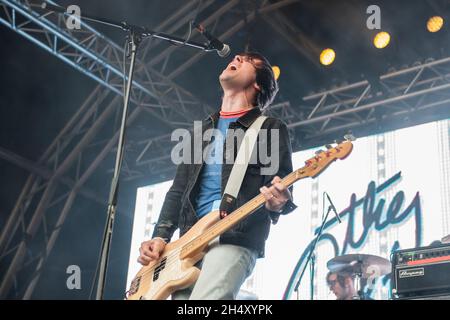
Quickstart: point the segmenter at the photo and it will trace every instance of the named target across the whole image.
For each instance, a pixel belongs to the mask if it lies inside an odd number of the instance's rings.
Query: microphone
[[[230,47],[226,44],[225,44],[213,36],[201,25],[194,21],[192,21],[192,22],[194,26],[205,38],[209,40],[209,46],[217,51],[218,55],[223,58],[228,56],[231,52]]]
[[[336,209],[330,197],[327,192],[324,192],[327,197],[330,204],[330,208],[332,209],[335,214],[337,219],[340,222],[338,223],[342,223],[342,222]]]

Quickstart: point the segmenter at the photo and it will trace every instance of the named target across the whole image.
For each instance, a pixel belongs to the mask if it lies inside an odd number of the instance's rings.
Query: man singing
[[[257,53],[246,52],[235,56],[222,73],[219,78],[223,92],[222,103],[219,111],[202,121],[202,131],[217,128],[225,139],[213,139],[202,146],[202,151],[206,148],[210,148],[208,154],[222,161],[209,161],[205,158],[201,164],[193,163],[183,163],[178,165],[173,184],[167,194],[151,240],[142,243],[138,261],[145,266],[152,261],[158,259],[176,229],[180,228],[180,236],[186,233],[200,218],[219,207],[233,164],[226,161],[228,144],[228,130],[241,129],[245,132],[273,100],[278,90],[278,86],[271,66],[265,57]],[[264,257],[265,242],[268,236],[271,222],[275,224],[279,216],[293,211],[296,207],[291,200],[291,191],[281,183],[281,179],[292,171],[291,155],[292,151],[286,125],[278,119],[269,117],[263,122],[261,129],[269,133],[266,140],[259,135],[256,143],[258,147],[264,146],[270,155],[277,155],[276,160],[275,172],[269,175],[264,169],[275,164],[269,164],[259,158],[248,166],[234,208],[238,208],[260,193],[264,195],[266,201],[264,206],[223,234],[210,244],[207,253],[198,265],[201,269],[200,275],[194,286],[173,293],[171,298],[196,300],[203,299],[234,299],[245,280],[252,272],[257,259]],[[272,142],[271,136],[278,136],[276,143]],[[238,149],[234,149],[230,153],[235,157]]]

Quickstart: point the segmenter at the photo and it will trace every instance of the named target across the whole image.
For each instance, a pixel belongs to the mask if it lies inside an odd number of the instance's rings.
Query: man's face
[[[328,278],[328,284],[330,289],[334,294],[336,296],[337,300],[343,300],[348,299],[351,293],[351,290],[347,287],[348,278],[345,278],[345,280],[346,286],[344,287],[339,283],[338,278],[336,274],[331,274]]]
[[[230,88],[231,89],[245,89],[251,86],[256,86],[256,67],[262,62],[257,59],[251,59],[250,57],[243,55],[236,55],[234,58],[223,71],[219,77],[221,84],[224,89]]]

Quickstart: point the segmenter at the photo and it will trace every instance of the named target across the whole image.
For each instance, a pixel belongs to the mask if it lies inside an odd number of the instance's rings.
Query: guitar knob
[[[333,148],[333,146],[329,144],[328,144],[324,147],[328,148],[326,149],[329,150]]]

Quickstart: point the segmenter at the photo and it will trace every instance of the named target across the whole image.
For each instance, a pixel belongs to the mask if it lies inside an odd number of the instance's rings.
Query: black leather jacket
[[[194,207],[194,200],[198,190],[200,172],[204,164],[179,164],[177,169],[173,184],[167,194],[162,207],[160,216],[153,233],[153,237],[162,237],[168,242],[176,229],[180,227],[180,236],[187,232],[198,220]],[[271,141],[271,129],[279,129],[279,161],[278,172],[273,175],[261,175],[260,168],[269,166],[258,160],[254,165],[250,162],[235,204],[236,209],[260,193],[259,188],[264,185],[269,186],[274,176],[284,177],[292,171],[292,163],[291,159],[292,151],[287,126],[281,121],[275,118],[268,117],[263,124],[261,129],[267,129],[268,134],[265,142]],[[276,223],[280,214],[286,214],[291,212],[297,207],[290,200],[279,214],[267,210],[264,206],[220,236],[220,243],[239,245],[257,251],[259,257],[264,257],[265,242],[268,236],[271,222]],[[228,128],[241,128],[244,132],[261,114],[260,109],[256,107],[234,122]],[[233,165],[224,160],[227,156],[226,143],[224,145],[221,186],[223,193]],[[218,112],[202,121],[202,131],[216,127],[219,116]],[[239,146],[237,146],[232,153],[235,159]],[[210,142],[204,141],[202,151]],[[262,136],[258,136],[258,143]],[[270,149],[270,144],[266,147]]]

